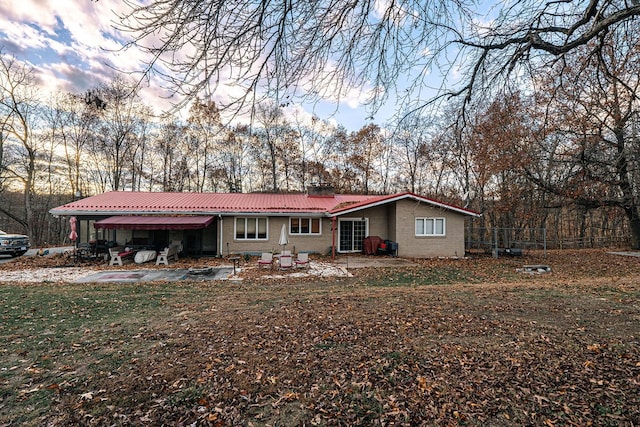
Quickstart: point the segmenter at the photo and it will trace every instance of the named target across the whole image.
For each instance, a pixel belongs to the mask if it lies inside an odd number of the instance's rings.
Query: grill
[[[9,240],[9,244],[26,246],[29,242],[28,239],[6,239]]]
[[[0,236],[0,245],[5,246],[29,246],[29,239],[27,238],[1,238]]]

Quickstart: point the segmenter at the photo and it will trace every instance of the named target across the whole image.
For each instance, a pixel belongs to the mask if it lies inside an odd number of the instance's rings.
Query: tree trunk
[[[640,214],[637,206],[633,206],[624,210],[628,219],[631,232],[631,243],[632,249],[640,249]]]

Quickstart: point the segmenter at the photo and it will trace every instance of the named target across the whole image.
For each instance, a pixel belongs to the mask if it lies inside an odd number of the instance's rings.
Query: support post
[[[332,219],[332,261],[335,261],[336,243],[336,229],[337,229],[336,225],[337,221],[335,216],[333,216]]]

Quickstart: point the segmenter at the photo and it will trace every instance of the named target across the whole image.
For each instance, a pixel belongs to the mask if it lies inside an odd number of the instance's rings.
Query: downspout
[[[336,245],[336,233],[337,229],[336,224],[336,218],[334,215],[332,218],[332,261],[335,261]]]
[[[218,217],[220,226],[219,229],[219,257],[223,257],[223,222],[222,215],[219,214]]]

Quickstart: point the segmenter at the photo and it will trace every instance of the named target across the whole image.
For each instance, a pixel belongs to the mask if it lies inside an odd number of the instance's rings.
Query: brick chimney
[[[313,184],[307,187],[307,195],[310,197],[333,197],[335,194],[333,186],[326,184]]]

